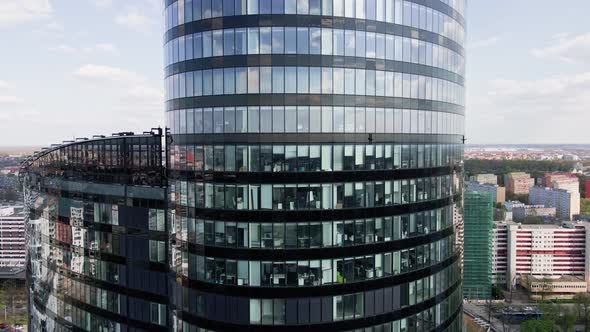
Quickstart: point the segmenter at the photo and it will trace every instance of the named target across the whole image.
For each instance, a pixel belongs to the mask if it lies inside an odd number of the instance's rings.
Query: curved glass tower
[[[29,302],[29,331],[51,332],[64,331],[99,331],[103,332],[168,331],[167,247],[164,170],[162,162],[162,132],[152,134],[99,138],[56,145],[37,153],[23,164],[21,175],[27,209],[27,283]]]
[[[462,281],[453,223],[453,204],[461,200],[460,183],[463,156],[465,0],[165,0],[165,50],[166,114],[171,133],[169,160],[169,228],[171,240],[170,316],[175,331],[344,331],[461,331]]]

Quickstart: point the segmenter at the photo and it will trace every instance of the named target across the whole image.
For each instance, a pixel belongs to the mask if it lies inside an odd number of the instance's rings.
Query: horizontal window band
[[[177,316],[184,321],[202,328],[218,331],[239,331],[262,332],[300,332],[303,328],[306,331],[316,331],[320,332],[331,331],[347,331],[376,325],[390,322],[408,317],[428,309],[442,302],[451,296],[457,289],[461,287],[461,281],[457,281],[454,285],[435,297],[414,305],[398,309],[391,312],[375,316],[356,319],[333,322],[302,325],[251,325],[253,324],[242,325],[210,320],[185,312],[187,311],[178,310]],[[460,305],[454,316],[449,320],[452,322],[461,310]]]
[[[131,266],[145,270],[157,272],[168,272],[165,263],[159,263],[147,261],[130,260],[128,256],[121,256],[114,254],[92,250],[63,242],[56,239],[48,238],[44,235],[36,232],[32,232],[37,236],[41,237],[41,243],[52,246],[58,246],[63,250],[70,252],[83,253],[83,257],[96,258],[103,262],[115,263],[120,265]]]
[[[128,318],[126,313],[118,314],[92,306],[72,298],[68,295],[64,295],[63,303],[68,303],[73,307],[78,308],[87,312],[101,317],[107,320],[116,322],[123,325],[156,332],[160,331],[162,332],[169,331],[166,327],[137,320]],[[73,331],[86,331],[78,327],[71,322],[67,321],[61,316],[48,309],[46,305],[39,303],[39,300],[35,297],[34,302],[35,308],[58,322],[62,325],[67,327]]]
[[[305,210],[293,211],[285,210],[281,211],[265,210],[230,210],[195,208],[171,204],[170,209],[182,211],[190,218],[200,218],[223,221],[223,220],[237,222],[262,222],[266,223],[295,222],[300,222],[335,221],[351,219],[371,218],[380,217],[402,215],[415,212],[427,211],[452,205],[453,203],[461,198],[461,193],[454,196],[430,201],[390,206],[367,208],[333,209],[329,210]]]
[[[207,293],[247,297],[251,298],[272,299],[329,296],[376,290],[399,285],[433,275],[458,262],[459,255],[455,255],[437,264],[415,271],[390,277],[358,282],[318,286],[294,287],[253,287],[213,284],[205,282],[192,280],[178,275],[176,279],[181,278],[183,286]]]
[[[358,30],[372,32],[384,33],[413,38],[420,34],[420,39],[433,42],[455,50],[463,55],[466,51],[457,41],[434,32],[424,30],[410,26],[387,22],[339,16],[328,16],[293,14],[259,14],[255,15],[238,15],[210,18],[189,22],[173,27],[164,33],[164,43],[184,35],[205,31],[230,28],[265,27],[279,26],[294,27],[317,27]],[[406,0],[429,7],[452,18],[465,29],[465,19],[453,9],[439,1],[431,0]]]
[[[388,181],[402,179],[410,179],[448,175],[452,174],[453,168],[449,167],[438,167],[434,168],[410,169],[403,169],[375,171],[344,171],[322,172],[282,172],[278,173],[268,172],[205,172],[198,175],[193,171],[170,171],[168,177],[172,179],[194,181],[205,181],[221,182],[229,184],[248,184],[252,183],[269,184],[279,183],[284,184],[295,183],[326,183],[358,181]]]
[[[245,94],[219,95],[179,98],[166,101],[165,106],[166,111],[195,108],[233,106],[331,106],[354,107],[372,107],[404,109],[434,111],[452,113],[461,115],[465,115],[465,107],[457,104],[429,100],[395,97],[381,97],[371,96],[349,95],[317,94]]]
[[[120,205],[126,205],[131,208],[148,208],[164,209],[166,205],[166,201],[164,200],[145,199],[112,195],[105,192],[104,195],[98,195],[91,193],[81,192],[77,191],[59,190],[53,187],[47,188],[42,183],[39,187],[31,188],[34,192],[55,197],[70,198],[92,203],[104,203]],[[127,201],[124,199],[130,199]]]
[[[407,249],[422,245],[429,244],[446,238],[454,234],[454,229],[451,227],[438,232],[416,237],[393,241],[351,246],[334,247],[301,249],[259,249],[219,247],[199,245],[192,243],[183,243],[184,249],[191,253],[201,255],[210,258],[222,258],[236,260],[269,261],[291,261],[306,260],[335,259],[356,256],[361,256],[378,254],[382,253]],[[175,243],[180,244],[178,240]],[[232,286],[222,285],[228,287]]]
[[[238,67],[275,66],[286,67],[284,66],[302,67],[300,66],[313,67],[353,68],[358,69],[375,70],[410,74],[433,77],[446,80],[464,86],[466,81],[461,75],[436,67],[412,63],[388,60],[376,59],[370,59],[346,56],[316,55],[234,55],[232,56],[225,56],[190,60],[176,63],[170,66],[165,69],[165,77],[185,72],[190,72],[200,70]]]
[[[123,295],[132,297],[148,301],[163,303],[168,303],[169,298],[165,295],[162,295],[120,285],[96,279],[61,268],[54,265],[49,266],[43,263],[44,267],[67,278],[75,280],[89,286],[93,286]]]
[[[463,144],[463,135],[435,134],[426,134],[360,133],[268,133],[221,133],[215,134],[212,133],[208,134],[175,134],[171,135],[172,143],[179,145],[231,144],[241,145],[254,144],[279,144],[283,143],[288,144],[298,143],[305,144],[412,144]]]

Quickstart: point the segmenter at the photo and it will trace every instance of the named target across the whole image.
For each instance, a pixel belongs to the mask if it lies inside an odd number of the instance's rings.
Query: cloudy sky
[[[46,145],[68,139],[125,130],[141,131],[163,124],[163,104],[160,0],[0,0],[0,39],[3,45],[0,54],[0,145]],[[467,137],[469,143],[590,143],[590,113],[586,110],[590,103],[590,31],[586,15],[590,10],[590,0],[568,0],[566,7],[553,0],[469,0],[468,19],[468,96]]]

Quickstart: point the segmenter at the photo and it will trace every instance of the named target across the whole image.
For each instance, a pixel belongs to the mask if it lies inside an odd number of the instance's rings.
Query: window
[[[152,302],[150,302],[150,319],[151,323],[152,323],[164,326],[167,324],[166,313],[167,312],[166,305]]]

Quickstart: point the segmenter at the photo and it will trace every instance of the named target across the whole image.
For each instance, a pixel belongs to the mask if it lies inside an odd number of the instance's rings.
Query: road
[[[464,302],[464,312],[473,317],[479,318],[486,322],[488,321],[489,317],[488,311],[486,305],[481,305],[472,303]],[[504,328],[502,322],[492,315],[491,316],[491,330],[498,332],[504,332]],[[516,332],[520,331],[520,325],[511,325],[509,329],[505,331]]]

